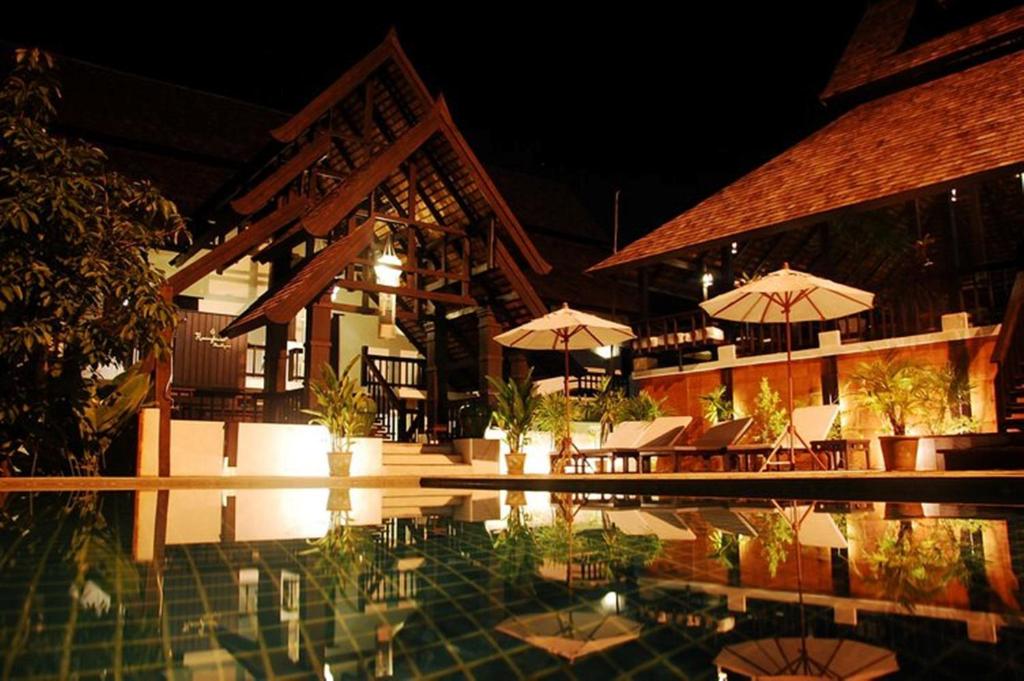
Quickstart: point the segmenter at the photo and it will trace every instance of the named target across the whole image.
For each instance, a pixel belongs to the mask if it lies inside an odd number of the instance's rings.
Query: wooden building
[[[637,324],[635,379],[683,413],[700,414],[699,396],[720,385],[748,412],[762,375],[783,386],[784,337],[780,325],[735,325],[707,319],[696,304],[747,279],[779,268],[784,264],[877,293],[875,310],[839,321],[795,326],[797,401],[842,403],[846,377],[859,362],[891,349],[913,354],[930,363],[952,362],[969,372],[975,386],[970,406],[985,430],[1019,430],[1024,419],[1021,316],[1024,213],[1024,9],[1004,2],[946,3],[929,0],[882,0],[871,3],[820,98],[833,117],[822,129],[595,266],[591,271],[634,277],[643,291],[671,279],[689,283],[690,302],[674,308],[642,304],[647,313]],[[843,422],[863,438],[878,432],[877,419],[845,410]]]

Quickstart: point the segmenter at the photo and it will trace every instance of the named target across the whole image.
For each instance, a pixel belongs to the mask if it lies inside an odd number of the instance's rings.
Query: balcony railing
[[[801,323],[792,325],[792,347],[796,350],[817,347],[819,332],[838,330],[844,343],[875,340],[922,334],[941,330],[942,315],[957,312],[967,312],[973,325],[989,325],[1001,322],[1016,276],[1016,268],[1000,265],[975,271],[962,276],[955,305],[950,305],[948,299],[938,297],[878,302],[874,309],[852,316],[830,321]],[[785,352],[785,327],[781,324],[740,324],[709,318],[700,308],[672,315],[650,319],[636,326],[637,339],[632,344],[637,354],[656,355],[676,352],[681,362],[685,354],[705,350],[726,343],[735,343],[739,357]]]

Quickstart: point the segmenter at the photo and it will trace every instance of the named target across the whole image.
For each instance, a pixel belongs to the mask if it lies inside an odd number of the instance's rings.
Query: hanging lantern
[[[400,285],[402,261],[395,252],[391,238],[389,234],[383,251],[377,259],[374,270],[377,283],[384,286],[396,287]],[[397,296],[393,293],[386,293],[382,292],[379,296],[379,318],[378,337],[383,338],[395,338],[396,330],[395,320],[396,316]]]

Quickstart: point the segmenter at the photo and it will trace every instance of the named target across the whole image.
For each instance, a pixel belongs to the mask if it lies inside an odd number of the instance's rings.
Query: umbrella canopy
[[[569,393],[569,354],[571,350],[591,349],[621,343],[634,337],[631,327],[572,309],[565,302],[562,308],[496,336],[494,340],[503,346],[529,350],[561,350],[564,354],[563,392],[565,397],[565,419],[567,424],[571,421]],[[554,472],[562,472],[571,455],[573,447],[571,437],[565,436],[559,446],[559,462]]]
[[[563,657],[572,662],[579,658],[629,642],[639,637],[641,624],[617,615],[604,614],[588,609],[577,609],[512,617],[503,621],[496,627],[498,631],[522,640],[547,652]]]
[[[874,294],[805,273],[790,269],[788,265],[783,268],[701,303],[701,307],[712,317],[742,322],[763,323],[780,323],[830,320],[862,312],[873,307]]]
[[[874,300],[873,294],[808,274],[789,269],[788,263],[779,270],[749,282],[735,289],[699,304],[712,317],[748,323],[784,323],[786,328],[787,378],[788,389],[787,402],[790,421],[787,427],[788,434],[789,464],[795,468],[795,440],[799,439],[809,452],[811,448],[795,430],[793,424],[793,392],[791,323],[803,321],[823,321],[850,315],[870,309]],[[761,471],[771,465],[780,445],[776,445],[765,459]],[[812,452],[813,459],[820,463],[817,455]]]
[[[571,309],[566,303],[562,308],[499,335],[494,338],[501,345],[514,348],[534,350],[565,350],[579,350],[619,344],[635,337],[629,326]]]
[[[861,680],[874,679],[899,670],[895,653],[887,649],[846,639],[793,638],[771,638],[748,641],[723,648],[714,661],[717,667],[756,679],[812,679]]]

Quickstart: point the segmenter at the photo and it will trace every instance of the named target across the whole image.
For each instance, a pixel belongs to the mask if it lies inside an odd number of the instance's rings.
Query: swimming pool
[[[411,488],[407,489],[187,489],[60,493],[10,493],[0,496],[0,678],[476,678],[747,678],[741,674],[788,662],[790,673],[822,673],[821,666],[861,663],[863,673],[894,672],[886,678],[1015,678],[1024,675],[1020,577],[1024,567],[1024,515],[1015,507],[932,503],[700,498],[591,493]]]

